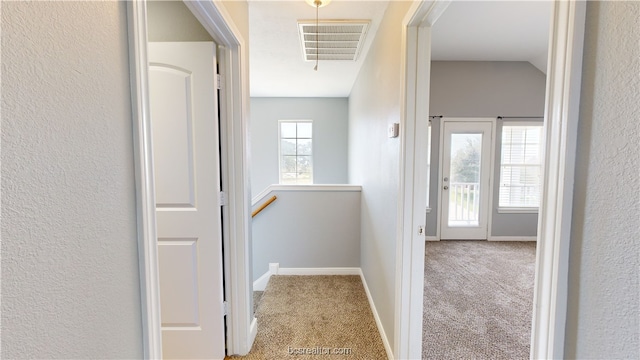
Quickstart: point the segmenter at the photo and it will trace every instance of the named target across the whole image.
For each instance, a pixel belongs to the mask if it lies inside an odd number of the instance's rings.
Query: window
[[[529,123],[505,123],[502,130],[502,143],[499,196],[499,208],[538,208],[540,201],[541,148],[542,134],[542,124],[536,125]]]
[[[312,121],[289,121],[281,120],[279,123],[279,164],[280,184],[313,184],[312,150]]]

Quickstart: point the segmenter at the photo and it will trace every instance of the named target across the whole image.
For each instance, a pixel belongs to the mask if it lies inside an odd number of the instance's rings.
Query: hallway
[[[360,276],[355,275],[335,276],[301,276],[273,275],[270,279],[256,311],[259,327],[255,342],[249,354],[243,357],[238,356],[228,357],[228,359],[280,359],[290,357],[302,357],[319,354],[324,359],[385,359],[387,356],[370,307]]]

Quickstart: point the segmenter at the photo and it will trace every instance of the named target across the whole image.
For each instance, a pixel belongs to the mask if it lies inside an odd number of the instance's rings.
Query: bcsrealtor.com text
[[[290,355],[352,355],[352,348],[339,348],[329,347],[317,346],[315,347],[287,347],[287,353]]]

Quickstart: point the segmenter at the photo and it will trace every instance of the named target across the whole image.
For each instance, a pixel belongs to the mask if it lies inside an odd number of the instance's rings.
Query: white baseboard
[[[252,320],[250,327],[249,342],[249,344],[253,344],[255,339],[257,335],[258,326],[257,323],[257,318],[254,317]]]
[[[253,291],[264,291],[269,280],[271,276],[272,275],[270,271],[268,271],[264,274],[253,283]]]
[[[537,241],[537,236],[490,236],[487,241]]]
[[[486,240],[491,241],[537,241],[537,236],[491,236]],[[439,237],[433,236],[426,236],[425,239],[427,241],[440,241]]]
[[[253,291],[264,291],[271,276],[272,275],[360,275],[360,268],[353,267],[353,268],[348,267],[314,268],[280,268],[278,263],[270,263],[269,268],[270,270],[265,273],[253,283]]]
[[[271,274],[277,274],[278,272],[279,267],[279,263],[269,263],[269,270]]]
[[[332,267],[328,268],[279,268],[277,271],[277,275],[360,275],[361,273],[360,268],[352,267]]]
[[[279,265],[279,263],[269,263],[269,270],[261,276],[256,280],[254,281],[253,286],[253,291],[264,291],[266,287],[271,276],[271,275],[276,274],[278,273]]]
[[[374,317],[379,333],[380,333],[387,356],[388,359],[393,359],[393,351],[391,347],[386,334],[382,325],[379,315],[377,311],[366,281],[363,273],[360,268],[358,268],[360,277],[368,299],[370,307]]]

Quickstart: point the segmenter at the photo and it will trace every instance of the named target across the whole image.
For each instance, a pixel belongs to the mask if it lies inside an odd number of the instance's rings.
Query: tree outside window
[[[279,164],[280,184],[313,184],[312,140],[312,121],[308,120],[302,121],[295,121],[282,120],[279,122],[280,154]]]

